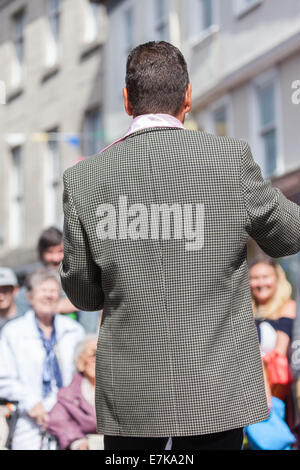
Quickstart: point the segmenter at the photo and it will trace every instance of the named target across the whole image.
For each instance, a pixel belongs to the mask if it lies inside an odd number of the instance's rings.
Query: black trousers
[[[188,436],[180,436],[172,437],[172,451],[181,450],[241,450],[243,439],[243,428],[240,428],[232,430],[211,434]],[[114,436],[104,435],[104,450],[146,450],[164,450],[169,438],[167,437],[136,437]]]

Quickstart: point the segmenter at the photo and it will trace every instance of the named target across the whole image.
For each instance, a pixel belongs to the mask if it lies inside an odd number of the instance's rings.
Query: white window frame
[[[62,0],[60,0],[60,4],[58,10],[55,10],[55,15],[51,8],[51,4],[52,0],[46,0],[47,23],[48,29],[47,39],[46,46],[46,67],[53,67],[58,64],[61,56],[61,44],[60,37],[62,13]],[[58,36],[54,37],[51,25],[52,17],[54,16],[58,16]]]
[[[93,2],[90,0],[85,0],[84,25],[84,33],[83,42],[86,44],[92,43],[99,38],[104,36],[105,22],[105,9],[104,5]]]
[[[212,4],[212,24],[207,28],[201,28],[200,21],[199,17],[199,32],[197,27],[195,25],[195,18],[197,17],[196,12],[200,9],[199,4],[201,0],[188,0],[188,28],[189,42],[191,47],[196,47],[200,43],[210,36],[216,33],[220,30],[219,21],[219,6],[217,0],[211,0]]]
[[[227,136],[232,137],[234,136],[233,116],[232,101],[231,95],[227,94],[222,97],[218,99],[208,106],[205,115],[205,129],[210,133],[215,134],[215,120],[214,118],[215,112],[222,108],[226,108],[227,124],[228,133]]]
[[[249,4],[244,0],[232,0],[233,2],[233,7],[235,16],[237,19],[249,13],[258,6],[262,4],[264,0],[251,0]]]
[[[48,131],[50,138],[46,144],[44,168],[44,227],[57,224],[60,216],[59,204],[60,192],[61,166],[61,162],[60,143],[58,137],[58,128]],[[57,166],[57,170],[55,172],[55,165]]]
[[[285,167],[283,153],[283,145],[282,124],[281,119],[282,115],[281,111],[279,77],[279,72],[278,68],[274,67],[254,78],[251,82],[249,87],[250,97],[250,105],[249,109],[250,117],[250,142],[252,149],[254,158],[260,166],[264,177],[270,179],[283,174],[285,170]],[[276,145],[277,153],[276,168],[273,175],[266,175],[266,170],[264,150],[263,140],[260,134],[261,129],[260,120],[261,120],[258,93],[258,88],[272,82],[274,83],[274,101],[275,117],[274,122],[276,130]]]

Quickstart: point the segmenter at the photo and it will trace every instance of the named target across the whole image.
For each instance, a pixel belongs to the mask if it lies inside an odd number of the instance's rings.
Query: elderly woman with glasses
[[[61,388],[58,393],[58,401],[50,413],[50,418],[48,427],[48,431],[57,437],[61,449],[82,450],[86,450],[90,449],[92,435],[96,434],[95,388],[95,364],[97,345],[97,337],[94,335],[87,335],[85,339],[77,346],[75,353],[75,362],[77,369],[71,384],[67,387]],[[98,438],[97,449],[101,444],[101,436],[96,436],[96,443]]]
[[[14,434],[12,450],[37,450],[43,448],[43,436],[48,424],[48,413],[57,401],[57,393],[60,387],[70,385],[74,370],[73,361],[75,346],[84,338],[84,329],[78,323],[71,319],[56,313],[57,304],[60,298],[61,289],[59,276],[57,272],[47,267],[32,274],[27,282],[28,296],[32,308],[26,312],[24,316],[14,319],[3,328],[0,344],[0,396],[5,399],[18,401],[19,416]]]

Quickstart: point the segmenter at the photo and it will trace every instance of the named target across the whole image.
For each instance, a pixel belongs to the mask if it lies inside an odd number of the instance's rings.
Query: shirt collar
[[[182,122],[178,120],[175,116],[169,114],[159,113],[157,114],[148,114],[140,115],[134,118],[128,130],[124,136],[103,149],[101,153],[109,148],[114,145],[114,144],[123,140],[132,133],[152,127],[170,127],[174,128],[175,127],[179,128],[184,129]]]

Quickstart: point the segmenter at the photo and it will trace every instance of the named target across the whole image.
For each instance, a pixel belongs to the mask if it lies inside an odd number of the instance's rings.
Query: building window
[[[84,36],[84,42],[88,43],[92,42],[97,39],[103,26],[103,6],[90,0],[87,0],[86,3],[85,27]]]
[[[208,29],[213,23],[212,1],[213,0],[200,0],[201,15],[202,29]]]
[[[259,134],[262,144],[264,160],[264,168],[266,177],[270,177],[275,174],[277,167],[277,127],[276,122],[275,99],[275,82],[273,81],[263,85],[257,86],[258,113],[259,115]]]
[[[155,0],[154,11],[155,16],[154,20],[155,26],[155,37],[157,40],[161,40],[168,41],[169,36],[168,25],[168,0]]]
[[[263,176],[268,179],[283,173],[285,168],[283,152],[282,127],[281,122],[281,102],[279,82],[279,73],[278,69],[274,67],[261,74],[254,79],[249,89],[250,93],[250,108],[251,112],[250,127],[250,133],[251,143],[256,159],[262,170]]]
[[[189,0],[189,26],[188,26],[190,38],[191,41],[196,43],[205,37],[210,33],[215,32],[218,28],[215,22],[215,0]]]
[[[126,57],[134,47],[134,24],[133,7],[130,7],[124,11],[124,37],[125,51]]]
[[[59,44],[60,26],[61,4],[61,0],[47,0],[48,14],[49,34],[47,48],[47,66],[51,66],[55,65],[58,61],[59,55]]]
[[[83,146],[84,156],[89,156],[94,155],[98,153],[102,150],[104,146],[103,141],[103,131],[102,118],[101,113],[99,109],[95,109],[87,112],[85,116],[84,125],[84,131]]]
[[[220,136],[228,136],[228,125],[227,114],[227,110],[225,106],[223,106],[213,112],[214,130],[215,135]]]
[[[61,211],[61,193],[60,189],[61,169],[61,163],[59,142],[58,135],[58,129],[54,129],[49,132],[50,137],[47,143],[45,165],[44,167],[45,171],[45,188],[44,211],[44,225],[48,226],[57,224],[59,220]]]
[[[249,12],[261,4],[263,0],[234,0],[234,5],[235,13],[237,17],[241,16]]]
[[[12,66],[12,70],[11,83],[13,87],[16,87],[22,82],[24,69],[24,36],[25,14],[23,9],[13,16],[13,34],[14,54],[14,58]]]
[[[12,149],[12,159],[11,182],[10,214],[9,240],[11,247],[17,247],[24,243],[23,236],[24,236],[23,229],[24,220],[23,216],[24,204],[24,182],[23,175],[22,152],[22,147],[19,146]]]
[[[232,103],[230,94],[227,94],[214,102],[209,106],[204,116],[205,121],[204,122],[206,130],[211,133],[218,136],[233,136],[234,132],[233,131],[232,106]]]

